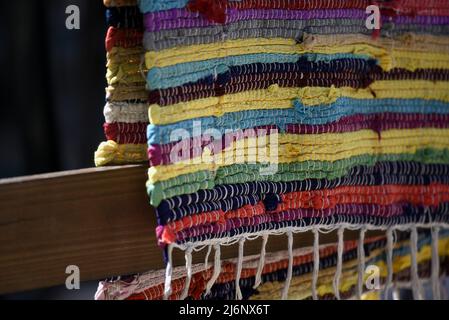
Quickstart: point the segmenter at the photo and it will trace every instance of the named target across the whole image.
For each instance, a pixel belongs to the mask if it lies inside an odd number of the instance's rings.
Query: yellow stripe
[[[166,180],[185,174],[206,170],[213,171],[230,164],[254,162],[267,163],[286,163],[304,161],[334,161],[365,154],[377,155],[382,154],[414,154],[418,149],[428,147],[438,149],[449,148],[449,129],[422,128],[422,129],[393,130],[383,131],[380,136],[372,130],[363,130],[354,132],[298,135],[294,134],[272,134],[266,141],[253,137],[236,141],[227,148],[212,158],[208,149],[203,150],[203,156],[190,160],[182,161],[175,164],[155,166],[149,169],[149,183]],[[261,140],[260,148],[255,148]],[[277,155],[273,146],[278,148]]]
[[[148,161],[147,154],[147,144],[120,144],[120,145],[113,141],[108,141],[100,144],[100,145],[95,153],[95,166],[102,166],[114,164],[119,165],[133,163],[137,163],[144,162]]]
[[[375,41],[370,36],[356,35],[314,35],[309,41],[299,44],[293,39],[284,39],[280,38],[266,39],[261,38],[230,40],[220,43],[197,45],[172,48],[156,52],[147,52],[145,58],[147,68],[165,67],[182,63],[193,62],[238,55],[265,53],[292,54],[318,53],[323,54],[350,53],[367,55],[379,60],[380,65],[385,71],[394,68],[405,68],[413,70],[420,66],[407,62],[412,58],[417,63],[421,60],[427,60],[428,66],[449,66],[449,59],[447,37],[439,42],[433,37],[421,37],[412,45],[401,39],[394,41],[382,38]]]
[[[434,99],[449,102],[449,82],[416,80],[388,81],[377,81],[365,89],[357,89],[349,87],[337,88],[333,86],[329,88],[321,87],[286,88],[273,85],[267,89],[247,91],[243,92],[185,102],[163,107],[156,105],[151,105],[149,109],[149,116],[151,124],[168,124],[195,118],[212,116],[219,117],[226,113],[248,110],[271,109],[282,109],[293,108],[293,99],[299,99],[307,106],[334,103],[338,98],[345,97],[359,99],[385,99],[389,98],[408,99]]]
[[[111,51],[107,53],[107,65],[106,63],[107,71],[106,78],[109,85],[111,85],[119,82],[126,83],[140,83],[144,89],[146,82],[146,78],[141,74],[146,72],[146,69],[141,66],[142,55],[145,49],[141,48],[126,48],[114,47]]]

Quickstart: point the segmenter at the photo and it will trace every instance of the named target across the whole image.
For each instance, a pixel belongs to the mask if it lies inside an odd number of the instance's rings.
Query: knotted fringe
[[[411,276],[412,288],[414,300],[422,300],[421,291],[421,286],[418,271],[417,255],[418,251],[418,235],[417,228],[412,226],[411,231],[410,243],[411,257]]]
[[[235,284],[236,288],[236,300],[242,300],[243,298],[240,286],[240,281],[242,269],[243,261],[244,255],[243,257],[244,252],[244,248],[245,238],[241,238],[239,242],[239,247],[238,260],[236,276]]]
[[[313,268],[312,289],[312,294],[313,300],[318,300],[317,287],[319,272],[320,263],[319,246],[319,232],[318,228],[313,230],[314,236],[313,254],[314,264]]]
[[[261,283],[261,278],[263,270],[265,264],[266,248],[267,243],[268,239],[268,234],[265,234],[262,236],[263,240],[261,251],[260,258],[256,275],[255,279],[255,283],[253,287],[255,290]]]
[[[187,273],[185,285],[183,292],[180,298],[180,300],[185,300],[188,296],[189,289],[190,287],[192,276],[192,247],[189,247],[186,251],[185,255],[186,267]]]
[[[172,261],[173,245],[169,245],[167,249],[168,260],[167,262],[165,280],[164,290],[164,294],[163,298],[164,300],[168,300],[172,292],[171,282],[172,282],[173,263]]]
[[[209,267],[209,263],[208,263],[210,255],[212,248],[211,244],[210,246],[209,244],[208,249],[206,253],[204,265],[205,270],[207,270]]]
[[[394,244],[393,233],[393,229],[389,228],[386,233],[387,240],[386,251],[387,273],[387,277],[384,290],[384,297],[387,298],[389,297],[390,289],[392,285],[393,281],[393,248]]]
[[[440,281],[439,277],[440,273],[439,249],[438,247],[439,243],[439,231],[440,231],[439,227],[433,227],[432,230],[432,266],[431,270],[432,274],[431,275],[432,286],[433,300],[441,300]]]
[[[360,231],[357,252],[358,250],[358,274],[357,293],[357,297],[360,301],[361,300],[363,292],[364,281],[365,265],[365,254],[364,245],[366,229],[362,228]]]
[[[336,272],[333,281],[333,286],[334,294],[337,300],[340,300],[340,281],[342,273],[343,260],[344,242],[344,228],[340,227],[337,232],[338,237],[337,252],[337,261]]]
[[[209,295],[212,288],[219,276],[221,271],[221,249],[220,245],[216,244],[217,245],[214,245],[215,254],[214,259],[214,270],[213,274],[211,278],[208,282],[206,286],[206,290],[205,295]]]
[[[431,267],[431,276],[432,292],[434,300],[440,300],[446,295],[441,290],[440,268],[439,245],[439,238],[440,226],[431,227],[431,250],[432,254]],[[418,229],[413,224],[410,228],[410,254],[411,264],[410,268],[411,286],[415,300],[423,300],[422,284],[419,277],[418,252]],[[386,246],[385,250],[387,269],[387,275],[384,290],[384,297],[388,299],[394,286],[394,274],[393,265],[395,234],[395,227],[389,227],[386,231]],[[360,228],[357,249],[358,275],[356,292],[358,300],[362,298],[365,282],[366,255],[364,246],[367,227]],[[332,284],[335,298],[341,300],[340,289],[343,268],[344,244],[344,227],[340,226],[337,232],[337,254],[336,269]],[[315,227],[311,230],[314,234],[313,251],[313,265],[311,289],[313,299],[318,301],[318,285],[320,266],[320,229]],[[205,288],[205,295],[208,295],[221,273],[221,248],[219,244],[208,245],[204,266],[206,271],[209,267],[209,256],[213,247],[215,251],[213,273]],[[289,228],[286,232],[288,239],[288,265],[285,283],[281,295],[282,300],[288,299],[293,273],[294,258],[293,253],[293,230]],[[163,300],[169,299],[172,293],[173,261],[173,248],[176,246],[172,244],[167,246],[167,263],[166,267]],[[239,238],[239,244],[235,283],[235,300],[243,300],[240,284],[243,266],[245,238]],[[193,275],[192,258],[194,246],[185,246],[186,271],[185,286],[180,297],[181,300],[187,299]],[[253,288],[257,288],[262,283],[262,276],[266,258],[266,247],[270,233],[262,233],[261,236],[263,240]],[[396,290],[393,294],[393,299],[399,299]]]
[[[282,293],[281,298],[283,300],[287,300],[290,286],[292,278],[293,268],[293,235],[292,231],[288,231],[287,235],[288,237],[288,266],[287,275]]]

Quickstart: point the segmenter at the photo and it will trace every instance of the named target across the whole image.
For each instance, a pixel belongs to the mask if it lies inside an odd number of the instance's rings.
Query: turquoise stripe
[[[171,134],[178,133],[174,130],[183,130],[183,133],[191,137],[201,134],[198,130],[193,130],[194,122],[201,126],[201,132],[203,133],[208,129],[214,129],[218,130],[223,134],[227,131],[252,128],[257,126],[270,125],[277,125],[282,132],[287,124],[310,124],[314,125],[323,124],[336,121],[343,117],[358,114],[369,114],[391,112],[400,113],[445,114],[449,114],[449,103],[436,100],[412,99],[356,99],[343,97],[339,99],[334,103],[328,105],[312,106],[313,107],[304,106],[298,99],[293,102],[294,108],[288,109],[252,110],[228,113],[220,117],[206,117],[188,120],[166,125],[149,125],[147,130],[148,144],[165,144],[180,140],[178,136],[170,137]]]
[[[373,58],[366,55],[346,54],[335,54],[331,55],[321,54],[271,54],[262,53],[258,54],[254,54],[230,56],[222,58],[212,59],[194,62],[183,63],[161,68],[158,67],[150,69],[147,76],[147,90],[164,89],[180,86],[191,82],[195,82],[201,79],[227,72],[231,66],[236,66],[257,63],[296,63],[300,57],[306,57],[310,61],[329,61],[337,59],[354,58],[369,60]]]
[[[187,6],[189,0],[138,0],[138,5],[140,9],[141,12],[144,13],[154,12],[173,9],[179,8],[183,8]]]

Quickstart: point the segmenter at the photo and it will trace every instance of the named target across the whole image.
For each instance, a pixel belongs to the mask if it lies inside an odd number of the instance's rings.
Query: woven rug
[[[101,143],[95,155],[95,162],[97,166],[134,163],[142,163],[147,160],[146,151],[146,129],[149,122],[148,117],[148,94],[145,88],[145,77],[147,71],[142,62],[142,56],[144,49],[142,44],[143,32],[143,18],[137,6],[136,1],[105,1],[106,11],[106,19],[108,26],[105,42],[107,53],[107,73],[106,104],[104,108],[104,114],[105,118],[104,131],[107,142]]]
[[[106,41],[108,53],[108,80],[105,133],[108,141],[102,144],[96,154],[96,165],[131,163],[149,161],[147,191],[157,216],[157,237],[167,266],[165,272],[155,272],[101,284],[97,298],[106,299],[291,299],[362,298],[365,293],[365,267],[370,264],[380,266],[382,287],[387,290],[400,284],[411,287],[415,298],[422,299],[421,281],[430,280],[435,299],[441,298],[438,278],[447,272],[449,204],[449,2],[441,0],[423,2],[412,0],[377,1],[380,29],[372,30],[366,26],[368,0],[267,1],[259,0],[141,0],[136,2],[140,11],[123,1],[108,9],[107,18],[110,25]],[[313,232],[315,245],[308,256],[294,249],[293,233]],[[271,235],[286,235],[289,249],[272,255],[264,254]],[[192,266],[192,255],[201,249],[214,254],[214,264]],[[258,257],[245,257],[245,242],[263,238],[261,253]],[[221,262],[221,247],[238,243],[238,259]],[[339,232],[338,244],[320,247],[320,233]],[[185,251],[186,267],[174,269],[172,257],[174,249]],[[358,230],[358,242],[343,242],[344,230]],[[384,231],[386,238],[364,239],[368,230]],[[392,238],[397,231],[401,231],[394,244]],[[382,289],[368,295],[379,297]],[[304,256],[311,258],[307,263],[300,259]]]

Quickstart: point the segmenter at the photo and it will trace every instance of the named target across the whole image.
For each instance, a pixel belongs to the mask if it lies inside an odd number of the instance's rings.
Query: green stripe
[[[449,149],[440,150],[429,148],[419,150],[414,154],[365,155],[357,156],[333,162],[325,161],[311,161],[287,163],[279,164],[277,173],[273,175],[260,175],[260,169],[268,166],[265,164],[237,164],[219,168],[216,172],[210,171],[200,171],[180,176],[153,184],[147,183],[147,191],[149,195],[151,204],[157,207],[163,199],[169,198],[180,195],[194,193],[202,189],[211,189],[218,185],[243,183],[253,181],[261,181],[284,182],[309,179],[327,179],[331,180],[345,176],[352,167],[361,165],[372,166],[379,162],[390,161],[410,161],[431,164],[436,163],[445,164],[449,164]]]

